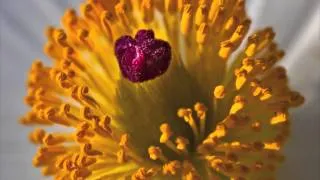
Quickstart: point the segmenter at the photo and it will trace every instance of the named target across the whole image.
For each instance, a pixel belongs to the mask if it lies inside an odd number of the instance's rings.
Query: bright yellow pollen
[[[62,18],[62,28],[48,27],[45,33],[48,39],[43,50],[52,61],[52,66],[46,66],[38,60],[32,64],[27,83],[28,91],[24,102],[32,108],[20,121],[23,125],[38,126],[29,135],[30,142],[40,146],[32,162],[34,166],[40,168],[44,176],[52,176],[56,179],[130,179],[135,180],[158,179],[181,179],[185,180],[222,179],[242,180],[247,179],[274,179],[276,169],[284,159],[281,150],[290,132],[289,108],[296,107],[304,103],[304,97],[289,88],[285,68],[274,66],[285,54],[274,41],[275,34],[270,26],[248,36],[244,49],[240,50],[228,68],[227,63],[232,55],[245,41],[251,22],[246,13],[244,0],[166,0],[162,1],[148,0],[88,0],[81,4],[79,14],[73,9],[67,9]],[[172,54],[171,64],[167,72],[157,78],[141,83],[132,83],[123,78],[114,51],[114,43],[120,37],[126,35],[134,36],[139,29],[152,29],[157,39],[161,39],[170,43]],[[53,131],[49,126],[64,126],[68,131]]]
[[[225,92],[226,94],[224,86],[220,85],[216,87],[215,86],[214,92],[215,93],[213,93],[215,98],[219,99],[223,99],[225,96]]]

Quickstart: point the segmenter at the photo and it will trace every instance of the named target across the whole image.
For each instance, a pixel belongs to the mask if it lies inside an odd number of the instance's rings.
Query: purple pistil
[[[123,36],[118,39],[115,43],[115,54],[119,63],[120,69],[124,77],[133,82],[142,82],[148,80],[153,79],[165,73],[169,66],[171,59],[171,48],[168,42],[159,39],[155,39],[153,30],[139,30],[136,34],[134,39],[130,36]]]

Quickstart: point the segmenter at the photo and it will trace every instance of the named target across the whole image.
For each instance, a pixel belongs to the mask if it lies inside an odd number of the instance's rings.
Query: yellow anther
[[[252,22],[248,19],[247,19],[244,21],[238,26],[237,27],[235,31],[232,35],[229,40],[231,40],[229,41],[236,45],[236,47],[238,47],[242,41],[244,37],[247,33],[249,29],[249,27],[251,23]]]
[[[80,110],[80,113],[82,117],[88,120],[92,119],[93,117],[93,113],[91,109],[89,107],[85,106],[86,107],[82,107]]]
[[[56,77],[57,81],[64,81],[68,79],[66,78],[68,78],[66,74],[62,72],[59,72]]]
[[[71,158],[70,158],[73,163],[77,166],[81,166],[86,156],[82,153],[76,153],[72,155]],[[69,159],[69,156],[68,157]]]
[[[176,138],[176,142],[177,146],[176,147],[178,150],[185,151],[188,144],[190,143],[188,139],[180,136]]]
[[[161,124],[160,129],[160,130],[162,134],[160,138],[160,143],[165,143],[169,140],[172,135],[173,134],[169,125],[170,124],[165,123]]]
[[[176,175],[178,173],[178,169],[179,171],[181,167],[181,163],[180,162],[175,160],[176,161],[171,161],[163,166],[163,167],[162,171],[164,175]]]
[[[264,148],[270,150],[276,150],[276,151],[280,150],[280,144],[279,144],[275,142],[273,143],[264,143]]]
[[[146,170],[146,168],[140,168],[131,176],[131,180],[146,180],[151,177],[155,175],[156,173],[157,172],[153,169]]]
[[[217,158],[212,158],[210,161],[210,166],[215,169],[219,170],[222,166],[223,165],[223,161],[221,159]]]
[[[93,4],[85,3],[80,6],[80,11],[81,15],[89,21],[90,20],[95,20],[94,7],[91,5]]]
[[[41,154],[61,154],[65,153],[67,149],[63,146],[59,145],[56,145],[54,146],[40,147],[38,151]]]
[[[65,11],[62,21],[63,19],[63,25],[67,27],[65,28],[68,29],[68,30],[72,28],[69,27],[77,23],[77,17],[76,13],[77,14],[75,9],[68,9]]]
[[[217,136],[214,135],[214,133],[211,133],[202,143],[202,145],[204,145],[207,147],[212,147],[218,144],[219,140]],[[206,146],[207,144],[208,146]]]
[[[74,64],[83,69],[83,66],[79,64],[77,59],[76,58],[76,53],[74,49],[70,47],[65,47],[64,49],[63,47],[62,54],[63,58],[71,60]]]
[[[271,125],[274,125],[286,122],[288,121],[288,116],[287,118],[288,114],[287,113],[279,112],[273,117],[272,117],[270,121]]]
[[[191,4],[185,4],[183,10],[180,26],[180,30],[182,34],[182,35],[187,36],[190,32],[192,28],[193,23],[192,22],[192,17],[193,13],[192,12],[192,8]]]
[[[223,137],[226,136],[227,132],[227,130],[225,126],[226,125],[220,124],[219,123],[216,127],[215,131],[208,136],[211,138],[218,138],[218,139]]]
[[[55,121],[54,122],[57,120],[56,116],[57,110],[51,107],[47,108],[44,110],[44,112],[45,118],[51,121]]]
[[[202,25],[201,24],[206,22],[207,21],[207,17],[208,11],[209,8],[207,4],[203,4],[199,5],[199,6],[196,12],[195,19],[195,24],[198,26]]]
[[[83,145],[82,150],[85,154],[91,156],[102,155],[102,152],[101,152],[97,150],[92,149],[92,145],[88,143],[87,143]]]
[[[199,136],[199,131],[195,121],[192,115],[192,110],[189,108],[180,108],[177,113],[178,117],[183,118],[184,118],[185,122],[187,122],[190,126],[192,128],[193,132],[197,139]]]
[[[194,110],[195,110],[200,121],[200,132],[201,136],[204,136],[205,132],[206,118],[206,111],[208,110],[206,106],[202,103],[198,102],[194,105]]]
[[[129,135],[127,134],[123,134],[120,139],[119,146],[122,147],[127,147],[128,143],[128,141]]]
[[[270,99],[272,97],[271,88],[266,88],[262,89],[261,93],[260,100],[263,101]]]
[[[242,103],[246,102],[246,100],[244,96],[238,95],[234,97],[234,103],[235,103],[244,102]]]
[[[86,130],[90,128],[90,124],[87,122],[81,122],[83,123],[79,123],[77,127],[77,129],[84,130]]]
[[[185,160],[184,162],[183,160],[182,167],[182,172],[183,176],[182,179],[189,180],[200,180],[200,176],[199,176],[197,171],[191,162],[187,160]]]
[[[111,124],[111,118],[109,116],[105,115],[99,118],[99,126],[101,127],[106,131],[110,133],[112,133],[112,130],[110,126]]]
[[[207,107],[202,103],[198,102],[194,105],[194,109],[197,113],[198,118],[201,120],[205,120],[206,116],[206,111],[208,110]]]
[[[224,32],[225,30],[228,36],[231,32],[234,32],[237,27],[237,26],[239,22],[238,18],[235,16],[231,16],[233,17],[230,17],[227,21],[224,26]]]
[[[67,46],[67,36],[65,32],[61,29],[57,30],[56,29],[53,33],[54,38],[56,42],[57,43],[61,46]]]
[[[75,170],[71,172],[70,176],[74,179],[85,179],[89,176],[90,176],[92,172],[89,170],[85,168],[81,168],[79,169],[75,169]]]
[[[259,51],[262,50],[264,48],[265,48],[271,43],[275,36],[275,32],[273,31],[272,27],[268,27],[266,28],[261,32],[260,37],[261,35],[261,41],[260,39],[258,49]]]
[[[183,118],[191,115],[192,114],[192,110],[190,109],[185,108],[181,108],[179,109],[178,110],[177,115],[179,116],[177,117]],[[189,121],[185,119],[187,123]]]
[[[244,58],[242,61],[242,66],[243,67],[239,68],[245,70],[248,74],[251,73],[254,68],[254,60],[249,58]]]
[[[43,138],[45,137],[46,133],[43,129],[38,128],[36,129],[32,132],[29,135],[29,137],[30,141],[36,144],[42,144],[43,142]]]
[[[235,72],[236,79],[235,86],[237,90],[241,89],[247,80],[247,72],[243,70],[236,69]]]
[[[116,21],[116,17],[115,16],[111,11],[106,10],[101,13],[103,14],[101,14],[105,21],[109,23],[110,25],[114,23]]]
[[[79,29],[77,32],[77,36],[80,41],[86,43],[87,43],[87,39],[89,36],[89,31],[84,29]]]
[[[93,116],[92,121],[93,119],[93,130],[101,136],[105,137],[109,137],[111,136],[111,132],[110,129],[106,129],[104,128],[99,124],[101,120],[100,121],[100,117],[96,116]]]
[[[201,23],[201,24],[196,33],[196,39],[197,43],[201,44],[205,44],[206,41],[208,37],[207,38],[208,34],[208,25],[205,23]]]
[[[255,62],[254,59],[248,58],[244,58],[242,61],[242,65],[246,66],[250,66],[254,65]]]
[[[226,59],[224,60],[228,59],[231,54],[235,48],[233,47],[235,47],[233,43],[231,41],[227,40],[228,41],[221,42],[219,52],[218,52],[220,57],[223,59]]]
[[[130,0],[120,0],[119,2],[123,3],[124,4],[127,11],[130,12],[132,11],[133,7],[133,6],[135,2],[133,2]],[[109,4],[111,3],[107,2],[105,3]],[[138,5],[138,2],[137,3]]]
[[[71,64],[71,61],[67,60],[63,60],[61,61],[63,64],[63,68],[67,69],[66,72],[68,77],[71,79],[75,77],[76,77],[77,73],[73,70],[68,68],[68,66],[72,65]]]
[[[218,99],[223,99],[225,97],[226,91],[224,86],[222,85],[218,85],[220,86],[216,86],[213,93],[215,98]]]
[[[66,141],[66,138],[64,136],[60,135],[51,134],[47,134],[43,139],[43,143],[46,145],[55,145],[60,144]]]
[[[236,113],[244,108],[244,103],[234,103],[231,108],[229,114],[236,114]]]
[[[160,130],[163,134],[164,133],[172,134],[171,128],[170,128],[169,124],[165,123],[163,123],[162,125],[161,123]]]
[[[95,158],[82,155],[83,156],[79,156],[79,158],[75,161],[73,162],[77,162],[78,166],[83,167],[87,167],[91,165],[96,163],[97,161],[97,159]]]
[[[154,160],[163,159],[164,157],[162,151],[160,147],[152,146],[151,145],[148,149],[148,151],[150,159]]]
[[[63,169],[67,171],[71,171],[76,169],[75,165],[70,159],[66,159],[63,163]]]
[[[68,116],[72,114],[70,112],[71,110],[71,105],[69,104],[62,104],[60,107],[60,111],[63,115],[64,114]]]
[[[245,101],[244,97],[240,96],[236,96],[234,99],[234,104],[231,106],[229,114],[235,114],[239,111],[243,109],[245,105]]]
[[[76,88],[72,90],[72,95],[74,98],[79,100],[86,105],[96,109],[97,107],[98,109],[100,105],[99,105],[93,97],[89,95],[89,87],[85,86],[79,86],[81,87],[76,87]],[[74,97],[75,96],[77,97]]]
[[[223,10],[223,0],[213,0],[213,1],[210,8],[209,12],[208,17],[211,22],[215,22],[215,19],[216,21],[218,14],[219,16],[219,12],[221,11],[222,8]]]
[[[113,41],[113,37],[112,30],[111,26],[114,20],[113,14],[108,11],[103,11],[100,16],[100,21],[101,23],[103,31],[104,29],[105,34],[110,41]]]
[[[255,55],[257,50],[257,44],[254,43],[256,42],[254,42],[256,38],[257,37],[253,36],[249,39],[249,43],[245,51],[245,54],[249,57],[251,57]],[[250,41],[253,41],[251,44]]]
[[[61,88],[63,88],[67,89],[71,88],[73,84],[70,80],[66,73],[60,72],[56,75],[56,81]]]
[[[213,27],[212,33],[216,34],[220,33],[221,30],[223,26],[225,18],[227,17],[226,15],[227,11],[225,7],[221,6],[219,7],[218,7],[217,11],[213,19],[211,20],[209,20],[210,26]]]
[[[203,103],[197,102],[194,106],[194,110],[197,112],[206,112],[208,109],[207,108]]]

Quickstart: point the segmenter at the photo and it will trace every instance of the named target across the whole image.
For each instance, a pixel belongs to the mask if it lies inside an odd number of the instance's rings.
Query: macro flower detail
[[[22,124],[37,127],[30,134],[30,141],[40,146],[33,160],[33,165],[40,168],[44,176],[52,176],[56,179],[183,179],[187,180],[206,179],[260,180],[276,178],[276,169],[285,158],[280,152],[290,132],[289,108],[296,107],[304,103],[304,97],[289,88],[285,68],[274,65],[285,55],[274,41],[275,33],[268,27],[247,36],[251,22],[246,13],[244,0],[190,0],[186,1],[126,0],[89,0],[81,4],[79,16],[74,9],[67,9],[62,19],[62,29],[50,27],[46,30],[48,41],[44,48],[45,52],[52,61],[52,65],[47,66],[37,59],[32,65],[27,82],[28,90],[25,102],[33,108],[20,120]]]
[[[118,39],[115,44],[115,53],[119,63],[123,76],[134,82],[139,82],[152,79],[159,75],[163,74],[167,69],[169,65],[171,58],[171,50],[170,46],[167,42],[160,40],[154,38],[154,32],[151,30],[139,30],[136,35],[134,40],[129,36],[123,36]]]

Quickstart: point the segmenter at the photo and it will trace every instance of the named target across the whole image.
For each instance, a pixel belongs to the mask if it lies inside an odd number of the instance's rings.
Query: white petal
[[[1,82],[0,89],[1,108],[0,135],[0,179],[44,179],[41,175],[39,170],[33,167],[31,161],[35,152],[35,147],[30,145],[28,141],[28,135],[29,129],[19,125],[18,120],[27,109],[23,102],[23,98],[26,93],[25,86],[26,75],[34,58],[46,59],[42,52],[42,46],[45,40],[43,33],[44,28],[51,24],[58,25],[62,10],[67,7],[57,6],[55,2],[63,2],[62,0],[56,1],[49,1],[35,0],[31,1],[21,0],[14,0],[10,1],[1,2],[0,17],[1,24],[0,29],[0,52],[1,56],[0,73]]]
[[[287,57],[283,64],[289,68],[288,72],[292,88],[301,92],[305,96],[306,100],[305,105],[298,109],[292,113],[292,130],[289,143],[285,147],[285,151],[287,159],[283,166],[279,171],[280,175],[280,179],[320,179],[319,171],[320,163],[320,142],[318,138],[320,137],[320,123],[319,119],[320,115],[320,70],[320,19],[320,3],[318,3],[317,9],[309,20],[304,25],[301,32],[297,36],[289,49]]]

